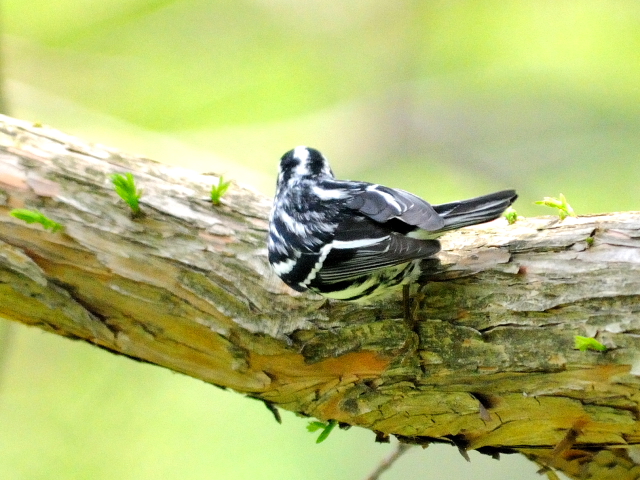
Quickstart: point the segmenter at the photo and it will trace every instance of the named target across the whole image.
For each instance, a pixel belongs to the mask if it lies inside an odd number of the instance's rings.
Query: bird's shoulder
[[[314,197],[319,201],[329,202],[334,201],[343,203],[362,193],[371,184],[364,182],[346,180],[339,180],[332,178],[319,178],[315,180],[308,182],[304,187],[308,195]]]

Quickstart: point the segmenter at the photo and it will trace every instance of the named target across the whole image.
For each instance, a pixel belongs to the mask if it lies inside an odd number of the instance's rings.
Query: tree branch
[[[331,419],[399,437],[404,442],[422,444],[437,441],[492,454],[521,451],[547,468],[561,468],[571,476],[602,453],[602,447],[627,449],[640,441],[638,359],[640,344],[640,213],[621,213],[571,218],[531,218],[509,226],[502,220],[448,235],[443,241],[442,268],[424,288],[413,329],[404,322],[401,296],[368,307],[330,302],[292,292],[271,273],[266,258],[265,241],[270,201],[247,188],[234,184],[217,208],[208,202],[209,189],[218,179],[86,143],[55,130],[0,116],[0,315],[138,359],[153,363],[268,401],[271,405],[327,420]],[[132,220],[127,207],[114,192],[108,175],[131,171],[144,192],[140,203],[144,216]],[[52,233],[9,216],[12,208],[37,209],[64,226],[64,232]],[[574,350],[575,335],[595,337],[609,349],[604,353]],[[630,461],[626,450],[615,455]]]

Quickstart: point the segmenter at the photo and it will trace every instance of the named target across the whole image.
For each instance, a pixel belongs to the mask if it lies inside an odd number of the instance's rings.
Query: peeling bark
[[[636,446],[640,441],[640,213],[629,212],[565,219],[547,217],[524,219],[509,227],[503,219],[445,236],[440,269],[423,288],[413,326],[404,320],[400,295],[369,307],[333,302],[290,291],[269,271],[265,243],[270,201],[248,188],[234,184],[218,208],[208,202],[208,191],[217,178],[150,161],[76,139],[55,130],[0,116],[0,315],[182,373],[259,398],[273,406],[370,429],[383,437],[391,434],[408,443],[444,442],[490,454],[521,452],[548,469],[560,469],[573,478],[605,478],[603,472],[624,469],[616,478],[638,478]],[[132,172],[144,193],[140,203],[144,216],[133,219],[110,185],[109,174]],[[12,208],[37,209],[64,226],[64,232],[52,233],[9,216]],[[575,335],[594,337],[609,348],[605,353],[574,350]]]

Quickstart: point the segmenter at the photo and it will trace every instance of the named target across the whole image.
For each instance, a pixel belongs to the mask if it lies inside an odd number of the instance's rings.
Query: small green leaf
[[[577,216],[572,208],[567,201],[564,195],[560,192],[559,198],[551,197],[544,197],[543,200],[534,202],[535,204],[547,206],[553,208],[559,209],[558,215],[560,220],[564,220],[568,216],[576,217]]]
[[[211,202],[215,205],[219,205],[221,199],[227,191],[232,181],[224,181],[224,177],[221,175],[219,178],[217,185],[212,185],[210,194],[211,198]]]
[[[20,209],[14,209],[10,211],[10,215],[16,218],[24,221],[29,224],[34,223],[38,223],[42,225],[46,230],[51,230],[52,234],[62,229],[63,227],[62,225],[50,219],[40,212],[36,210]]]
[[[603,352],[607,350],[607,347],[595,339],[593,338],[576,335],[575,338],[575,348],[581,351],[593,350],[597,351],[601,351]]]
[[[314,432],[320,429],[323,429],[327,427],[327,424],[323,422],[317,421],[310,421],[306,428],[310,432]]]
[[[321,443],[326,440],[333,429],[337,424],[336,420],[331,420],[326,423],[318,421],[311,421],[307,426],[307,430],[310,432],[314,432],[320,430],[322,430],[315,443]]]
[[[503,214],[503,215],[507,220],[509,225],[513,225],[517,220],[523,218],[519,216],[518,215],[516,211],[516,210],[511,207],[508,207]]]
[[[129,205],[134,215],[140,214],[139,200],[142,194],[142,190],[138,190],[135,184],[135,180],[133,176],[129,171],[125,175],[119,174],[114,174],[110,176],[112,182],[115,188],[116,193]]]

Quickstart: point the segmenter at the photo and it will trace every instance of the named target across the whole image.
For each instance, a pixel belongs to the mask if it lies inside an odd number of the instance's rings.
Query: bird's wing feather
[[[433,255],[440,250],[440,243],[433,240],[420,240],[392,232],[366,217],[356,217],[342,223],[336,231],[336,235],[333,240],[331,249],[326,257],[318,274],[319,280],[332,283],[368,274],[382,268],[395,266],[416,259],[425,258]]]
[[[428,202],[404,190],[390,188],[378,185],[370,185],[363,191],[353,196],[347,203],[347,207],[357,211],[377,222],[386,222],[393,219],[398,219],[406,223],[428,231],[437,231],[444,227],[444,220]]]
[[[333,283],[369,274],[381,269],[398,265],[420,258],[426,258],[438,252],[440,248],[437,240],[418,240],[393,234],[389,238],[373,246],[349,252],[333,248],[324,262],[321,270],[318,274],[318,278],[323,281]],[[346,258],[350,254],[350,258]]]

